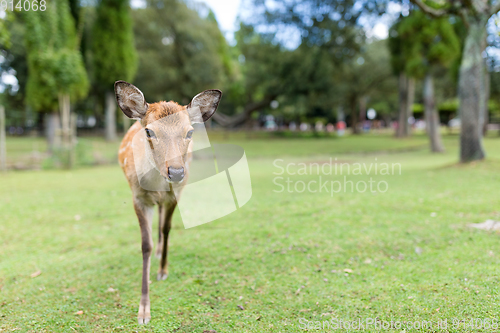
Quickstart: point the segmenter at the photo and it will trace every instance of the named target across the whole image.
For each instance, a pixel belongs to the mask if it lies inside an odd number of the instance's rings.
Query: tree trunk
[[[69,95],[65,94],[59,94],[59,105],[61,116],[62,141],[64,148],[69,148],[71,140],[70,125],[71,120],[70,109],[70,99]]]
[[[440,123],[438,114],[436,109],[435,100],[434,87],[432,75],[428,73],[425,78],[424,83],[424,94],[425,116],[426,120],[428,121],[426,125],[428,129],[428,133],[430,140],[430,146],[432,152],[443,152],[444,150],[442,143],[440,131]]]
[[[408,77],[407,86],[407,95],[406,102],[407,100],[406,108],[407,108],[405,125],[404,130],[405,136],[409,136],[411,133],[410,124],[409,126],[408,120],[412,115],[413,117],[413,106],[415,98],[415,78],[411,77]]]
[[[6,157],[6,135],[5,131],[6,123],[5,110],[4,106],[0,105],[0,171],[5,171],[7,170]]]
[[[490,75],[488,70],[485,65],[485,70],[484,74],[485,74],[483,82],[484,86],[482,90],[484,95],[483,96],[484,101],[483,106],[484,121],[483,126],[483,136],[487,135],[489,120],[489,116],[488,103],[490,98],[491,80]]]
[[[59,94],[59,105],[61,116],[61,129],[62,147],[66,158],[63,162],[64,167],[68,168],[72,168],[74,165],[74,150],[73,152],[74,145],[72,131],[72,120],[70,98],[69,94]]]
[[[264,97],[261,101],[257,102],[252,102],[246,105],[242,113],[237,114],[233,116],[228,116],[218,112],[214,113],[212,119],[216,121],[220,126],[227,128],[233,128],[241,125],[248,121],[253,113],[269,106],[270,102],[276,99],[277,95],[269,95]]]
[[[360,132],[357,125],[358,125],[358,120],[359,122],[358,115],[359,115],[357,111],[357,99],[354,95],[350,100],[351,122],[352,134],[360,134]]]
[[[105,137],[107,141],[115,141],[117,137],[116,130],[116,102],[114,94],[112,91],[107,91],[105,97],[106,101],[105,116]]]
[[[59,114],[57,111],[47,114],[46,119],[46,135],[48,146],[49,152],[53,152],[54,148],[60,146],[60,140],[59,136],[60,126],[60,121]]]
[[[482,57],[483,47],[482,43],[486,34],[486,21],[483,22],[484,19],[471,20],[467,33],[460,70],[459,89],[460,108],[459,112],[461,120],[460,149],[460,159],[462,163],[484,159],[485,155],[483,148],[482,141],[484,118],[484,95],[481,91],[484,84],[484,62]]]
[[[360,98],[359,103],[360,113],[359,111],[360,117],[360,122],[362,122],[366,121],[366,117],[367,107],[368,97],[366,96],[364,96]]]
[[[408,104],[408,85],[409,81],[407,75],[402,71],[399,76],[399,107],[398,122],[398,126],[396,132],[396,137],[405,137],[408,135],[407,128],[408,120],[407,122]]]
[[[337,122],[344,121],[345,121],[345,116],[344,109],[342,105],[339,105],[336,111]]]

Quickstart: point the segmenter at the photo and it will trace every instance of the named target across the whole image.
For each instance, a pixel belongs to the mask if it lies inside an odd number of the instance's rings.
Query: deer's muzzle
[[[179,168],[168,167],[168,178],[173,182],[178,182],[182,181],[185,175],[183,167]]]

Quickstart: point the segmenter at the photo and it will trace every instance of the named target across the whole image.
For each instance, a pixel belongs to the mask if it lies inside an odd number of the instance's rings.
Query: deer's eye
[[[191,130],[187,133],[186,138],[187,139],[191,139],[193,134],[193,130]]]
[[[156,138],[154,131],[153,131],[150,129],[146,128],[146,130],[145,128],[146,134],[149,139],[154,138]]]

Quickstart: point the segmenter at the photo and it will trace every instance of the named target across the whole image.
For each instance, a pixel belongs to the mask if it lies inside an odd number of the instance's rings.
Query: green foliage
[[[368,107],[374,107],[377,112],[389,114],[393,108],[389,103],[393,102],[394,92],[397,91],[397,83],[395,79],[392,75],[390,64],[390,58],[386,40],[372,42],[364,46],[358,58],[352,60],[342,67],[342,71],[338,72],[337,76],[338,94],[345,97],[345,102],[351,112],[356,112],[360,97],[368,97]]]
[[[104,90],[111,90],[116,80],[132,81],[135,75],[137,67],[137,54],[135,49],[131,15],[128,0],[100,0],[97,5],[96,14],[96,18],[93,27],[92,51],[94,71],[94,80],[98,87]]]
[[[460,41],[448,17],[438,18],[431,18],[421,11],[415,9],[409,16],[401,18],[390,30],[390,47],[392,55],[392,67],[395,72],[405,71],[408,75],[418,78],[423,78],[427,72],[437,67],[449,68],[456,60],[460,55]]]
[[[24,112],[25,88],[28,74],[26,56],[26,47],[24,42],[25,28],[21,15],[17,12],[12,12],[8,11],[6,16],[1,23],[5,29],[2,33],[11,35],[9,42],[4,44],[0,43],[0,52],[3,56],[3,60],[0,64],[0,72],[10,72],[14,71],[18,82],[18,86],[5,84],[4,97],[4,101],[7,112],[7,118],[10,118],[14,112]]]
[[[9,31],[7,28],[7,20],[9,16],[4,17],[6,18],[0,18],[0,47],[6,49],[10,48],[11,44]]]
[[[72,99],[76,100],[84,97],[88,91],[89,85],[81,54],[78,49],[78,42],[72,17],[66,0],[57,0],[47,3],[47,11],[30,11],[24,12],[24,20],[26,27],[25,41],[26,39],[27,60],[29,73],[26,91],[26,101],[37,111],[55,110],[57,106],[59,94],[69,94]]]
[[[174,100],[180,103],[188,104],[194,95],[203,90],[218,88],[223,90],[226,98],[226,91],[224,84],[233,74],[236,70],[226,41],[219,29],[215,19],[212,14],[207,18],[201,17],[197,11],[188,7],[184,1],[176,0],[152,0],[147,2],[147,8],[133,10],[135,25],[134,29],[139,55],[139,69],[135,82],[143,91],[147,100],[153,101],[164,100]]]

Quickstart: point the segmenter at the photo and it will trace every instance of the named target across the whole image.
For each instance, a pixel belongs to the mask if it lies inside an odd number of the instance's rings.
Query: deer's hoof
[[[138,324],[140,325],[144,325],[149,323],[151,319],[150,309],[149,305],[142,305],[142,303],[139,307],[138,318]]]
[[[166,280],[168,276],[168,272],[164,271],[166,272],[159,271],[161,272],[158,272],[157,276],[157,280],[160,281]]]

